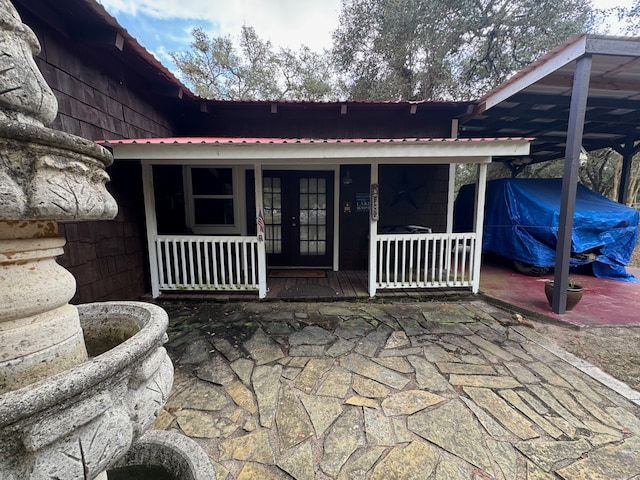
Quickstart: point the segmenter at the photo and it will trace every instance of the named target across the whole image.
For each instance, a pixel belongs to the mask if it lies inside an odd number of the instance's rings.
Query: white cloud
[[[218,31],[209,33],[235,36],[239,34],[241,26],[245,24],[254,27],[258,35],[264,40],[270,40],[274,45],[279,46],[296,48],[303,44],[314,50],[331,47],[331,33],[338,25],[338,16],[341,0],[181,0],[98,0],[116,17],[121,13],[132,15],[145,15],[159,19],[179,18],[205,20],[219,27]]]

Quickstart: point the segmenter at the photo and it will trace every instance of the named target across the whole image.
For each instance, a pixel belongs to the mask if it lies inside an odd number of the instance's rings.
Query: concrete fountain
[[[40,48],[32,29],[23,24],[10,0],[0,0],[0,478],[4,480],[31,479],[105,479],[110,469],[149,464],[164,471],[167,478],[216,479],[207,455],[192,440],[172,432],[146,432],[165,403],[173,383],[173,366],[162,344],[166,341],[167,313],[155,305],[139,302],[107,302],[74,306],[69,303],[75,292],[75,278],[54,260],[62,253],[65,241],[58,233],[57,222],[113,219],[118,207],[104,185],[110,179],[104,169],[113,162],[109,152],[93,142],[47,128],[57,114],[57,101],[33,61]]]

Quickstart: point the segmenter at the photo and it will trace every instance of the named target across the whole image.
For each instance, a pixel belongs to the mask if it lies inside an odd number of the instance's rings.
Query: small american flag
[[[263,214],[261,209],[260,212],[257,218],[257,223],[258,229],[260,233],[264,233],[265,228],[265,224]]]

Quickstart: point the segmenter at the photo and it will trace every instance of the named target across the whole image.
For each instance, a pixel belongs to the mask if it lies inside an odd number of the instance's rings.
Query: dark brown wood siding
[[[50,127],[92,140],[162,136],[173,136],[175,132],[170,120],[170,114],[159,109],[158,104],[131,90],[118,69],[105,67],[98,52],[92,52],[90,44],[78,44],[16,5],[25,23],[33,29],[41,44],[42,50],[36,60],[37,64],[58,100],[58,115]],[[59,260],[77,279],[77,291],[72,303],[123,299],[136,299],[149,291],[144,214],[140,165],[136,163],[120,163],[107,168],[112,180],[107,187],[118,203],[119,213],[114,221],[68,223],[60,226],[61,234],[67,238],[65,253]]]
[[[378,226],[380,230],[393,226],[398,227],[413,225],[429,227],[435,233],[446,232],[446,214],[447,210],[449,169],[449,165],[380,165],[379,176],[380,216]],[[369,193],[370,169],[369,165],[342,165],[340,173],[341,177],[340,198],[340,269],[355,270],[362,270],[367,268],[369,248],[369,211],[358,205],[359,201],[365,200]],[[348,185],[342,182],[348,172],[351,181]]]
[[[449,137],[451,133],[451,120],[461,113],[461,107],[453,104],[416,107],[416,112],[412,115],[409,104],[359,102],[351,105],[341,114],[341,104],[282,103],[275,106],[273,111],[270,105],[262,102],[257,102],[252,104],[246,103],[240,105],[216,104],[209,106],[206,113],[198,113],[185,120],[185,126],[192,136],[269,137],[300,138],[413,138]]]

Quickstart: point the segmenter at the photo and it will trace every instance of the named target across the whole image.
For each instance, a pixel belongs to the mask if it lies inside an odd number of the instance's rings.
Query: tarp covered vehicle
[[[540,274],[555,266],[555,252],[557,242],[562,179],[500,179],[487,182],[487,187],[483,249],[513,260],[520,271],[530,274]],[[625,267],[629,261],[637,241],[639,216],[636,210],[608,199],[578,183],[572,238],[571,267],[591,263],[594,275],[598,277],[637,282],[635,276],[627,273]],[[455,211],[455,223],[457,231],[470,231],[473,224],[475,184],[462,186],[456,200]]]

